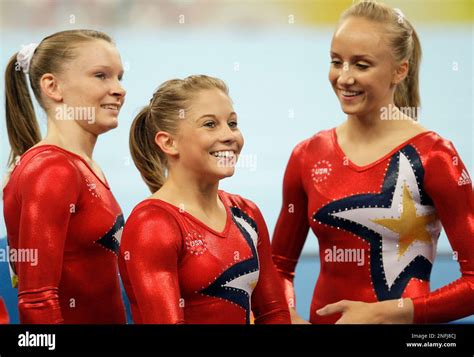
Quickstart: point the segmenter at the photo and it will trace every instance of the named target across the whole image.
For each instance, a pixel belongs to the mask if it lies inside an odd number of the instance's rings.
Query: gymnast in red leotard
[[[282,208],[274,233],[272,244],[273,258],[285,286],[287,301],[291,308],[293,323],[305,323],[296,313],[293,281],[295,268],[310,226],[318,239],[321,269],[314,291],[309,320],[313,323],[437,323],[458,319],[474,313],[474,196],[470,177],[452,143],[433,132],[423,128],[415,121],[419,106],[418,85],[418,72],[421,50],[416,32],[400,11],[372,2],[363,2],[352,6],[343,16],[332,40],[329,78],[348,120],[336,128],[322,131],[297,145],[290,157],[284,179]],[[430,276],[442,224],[445,230],[463,274],[458,280],[430,293]]]
[[[167,81],[157,90],[150,102],[133,121],[130,138],[132,157],[153,195],[136,206],[125,225],[123,235],[119,265],[125,288],[130,300],[133,318],[136,323],[199,324],[221,323],[230,324],[250,324],[252,313],[256,324],[290,323],[289,312],[284,299],[283,289],[271,259],[269,238],[265,222],[257,206],[247,199],[218,190],[219,180],[233,175],[235,163],[243,145],[243,138],[237,126],[237,116],[233,109],[226,85],[220,80],[205,76],[192,76],[184,79]]]
[[[6,72],[6,103],[7,125],[12,152],[10,162],[12,169],[4,191],[4,214],[10,250],[31,251],[35,259],[10,261],[13,282],[18,288],[18,309],[21,323],[125,323],[125,314],[118,274],[117,258],[119,241],[124,221],[121,211],[101,170],[91,158],[98,135],[116,127],[120,108],[124,101],[125,92],[120,83],[123,72],[119,54],[111,39],[104,33],[88,30],[73,30],[56,33],[46,38],[38,45],[28,45],[10,60]],[[27,74],[35,96],[48,115],[48,128],[46,137],[41,139],[27,85]]]

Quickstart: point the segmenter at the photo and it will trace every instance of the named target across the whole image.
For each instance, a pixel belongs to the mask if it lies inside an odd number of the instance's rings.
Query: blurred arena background
[[[345,118],[328,82],[330,40],[340,13],[351,4],[351,0],[298,0],[292,1],[252,0],[136,0],[0,0],[0,63],[3,72],[9,58],[24,45],[35,42],[54,32],[77,28],[91,28],[104,31],[113,37],[120,51],[126,72],[123,83],[127,91],[127,99],[121,112],[119,128],[100,138],[94,154],[105,173],[126,218],[135,205],[149,195],[131,159],[128,149],[129,127],[134,116],[148,101],[159,84],[168,79],[201,73],[219,77],[228,83],[246,142],[236,175],[222,182],[221,188],[251,199],[259,205],[272,232],[280,209],[282,176],[291,151],[297,143],[323,129],[334,127]],[[470,0],[396,0],[384,2],[402,10],[419,34],[424,52],[420,77],[422,102],[421,123],[453,142],[470,173],[474,174],[473,65],[473,38],[474,2]],[[310,233],[296,273],[297,307],[301,315],[307,317],[313,288],[320,267],[316,237]],[[432,276],[432,290],[460,277],[458,262],[454,260],[449,242],[443,232],[440,238]],[[16,291],[10,287],[7,262],[0,262],[0,296],[4,297],[13,324],[18,322]],[[4,109],[0,115],[0,166],[5,172],[9,151]],[[5,248],[6,229],[3,220],[0,226],[0,248]],[[46,121],[44,114],[37,110],[44,131]],[[4,99],[4,77],[2,77],[0,96]],[[474,323],[472,316],[459,322]]]

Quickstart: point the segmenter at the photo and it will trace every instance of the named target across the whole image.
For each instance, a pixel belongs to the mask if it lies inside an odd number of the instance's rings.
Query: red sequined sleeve
[[[466,168],[451,143],[441,139],[433,147],[425,165],[425,187],[427,192],[433,200],[437,213],[441,221],[459,264],[462,276],[455,281],[426,295],[413,299],[414,307],[414,323],[437,323],[451,321],[474,314],[474,195],[472,187],[472,183]]]
[[[0,298],[0,324],[8,324],[9,320],[8,314],[5,306],[3,301],[1,297]]]
[[[18,187],[18,197],[21,203],[21,212],[18,249],[32,249],[37,251],[37,262],[17,262],[15,266],[18,277],[18,299],[19,315],[21,323],[35,323],[46,324],[63,322],[58,296],[58,288],[61,276],[65,242],[71,211],[71,205],[75,205],[79,194],[79,174],[73,164],[62,154],[38,154],[24,167],[19,167],[22,171],[19,177]]]
[[[122,275],[125,275],[124,284],[130,299],[134,300],[137,311],[132,311],[133,318],[135,323],[172,324],[184,323],[184,314],[181,305],[181,298],[178,275],[178,263],[180,252],[182,248],[181,231],[178,224],[172,214],[159,207],[150,205],[134,210],[126,223],[122,236],[121,245],[120,270]]]
[[[290,316],[287,304],[285,302],[285,298],[282,284],[279,278],[272,260],[269,236],[267,227],[263,217],[260,211],[256,205],[252,205],[252,209],[259,232],[259,237],[257,245],[257,249],[259,261],[259,269],[260,273],[258,283],[252,295],[252,311],[255,317],[255,324],[291,324]]]
[[[276,224],[272,241],[272,251],[274,263],[284,283],[285,294],[289,307],[295,307],[296,302],[293,283],[295,268],[304,245],[308,233],[309,227],[307,212],[308,201],[302,182],[302,164],[304,157],[306,142],[303,142],[295,147],[288,162],[284,177],[283,186],[283,198],[282,207]]]

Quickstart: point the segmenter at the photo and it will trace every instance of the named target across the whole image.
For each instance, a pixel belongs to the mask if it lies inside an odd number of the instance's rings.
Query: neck
[[[378,139],[394,129],[397,129],[405,126],[408,122],[413,123],[413,121],[408,117],[399,111],[399,109],[392,103],[382,106],[376,111],[368,114],[360,115],[348,115],[347,120],[344,124],[347,134],[355,139],[359,138],[365,141],[369,141],[372,139]],[[391,119],[396,118],[396,121]]]
[[[170,170],[166,181],[163,186],[159,191],[176,205],[178,206],[183,204],[185,210],[189,210],[185,207],[194,208],[209,214],[218,210],[222,205],[218,196],[218,188],[219,182],[210,182],[207,180],[197,179],[192,172],[183,170],[175,170],[178,168]]]
[[[88,161],[92,160],[93,152],[98,136],[86,131],[73,121],[65,122],[61,122],[48,118],[47,136],[41,141],[46,144],[51,144],[56,145],[64,149],[72,152],[82,157]]]

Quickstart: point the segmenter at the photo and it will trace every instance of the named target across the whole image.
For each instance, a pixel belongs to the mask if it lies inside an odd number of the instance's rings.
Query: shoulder
[[[81,188],[80,183],[81,173],[70,157],[64,152],[48,146],[40,146],[29,150],[18,161],[15,168],[11,174],[10,181],[17,182],[17,187],[16,191],[22,195],[42,197],[47,194],[49,199],[55,198],[67,199],[71,200],[79,194]]]
[[[472,181],[469,175],[467,168],[463,162],[454,145],[450,140],[445,138],[434,132],[430,132],[420,140],[419,146],[421,146],[421,140],[424,140],[424,152],[425,158],[424,162],[425,174],[425,179],[427,187],[436,188],[438,192],[455,192],[449,190],[449,186],[466,190],[467,195],[472,195]]]
[[[167,259],[171,259],[181,252],[183,248],[182,236],[180,226],[172,213],[153,199],[146,199],[140,203],[133,209],[124,226],[120,244],[120,250],[124,255],[126,251],[136,256],[140,255],[140,262],[148,261],[158,265],[163,264]]]
[[[304,156],[308,151],[312,151],[316,150],[321,147],[326,148],[330,147],[330,146],[333,141],[333,129],[327,129],[318,132],[306,139],[298,143],[294,148],[292,152],[292,158]]]
[[[18,174],[22,176],[32,176],[34,177],[48,175],[53,175],[62,178],[79,176],[79,171],[71,158],[67,153],[54,147],[44,145],[46,146],[39,146],[29,150],[22,156],[16,164],[17,166]]]
[[[452,141],[446,138],[445,138],[434,132],[432,132],[430,136],[433,144],[432,149],[433,150],[438,153],[445,153],[453,155],[457,155],[457,152],[455,147]]]
[[[295,150],[302,150],[307,148],[310,146],[329,142],[332,140],[333,132],[334,129],[327,129],[319,131],[310,137],[300,142],[295,146]]]
[[[414,144],[417,148],[422,150],[428,159],[435,159],[442,157],[452,157],[458,155],[457,151],[452,141],[448,139],[443,137],[437,133],[433,131],[426,131],[428,132],[421,133],[417,135],[417,140],[414,140]]]
[[[137,205],[132,211],[125,224],[125,228],[139,227],[142,229],[153,229],[157,226],[161,230],[167,227],[175,229],[179,229],[179,222],[174,212],[163,203],[161,201],[154,199],[146,199]]]
[[[146,199],[137,205],[132,211],[125,224],[121,240],[121,249],[154,249],[158,247],[161,249],[167,247],[174,250],[181,248],[181,227],[177,218],[172,212],[157,200],[151,199]]]

